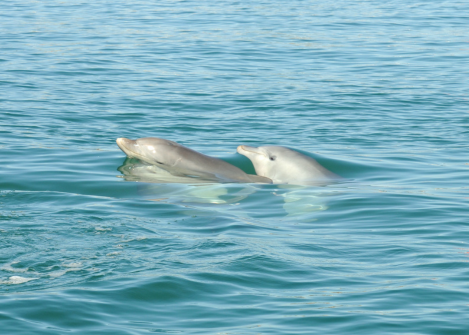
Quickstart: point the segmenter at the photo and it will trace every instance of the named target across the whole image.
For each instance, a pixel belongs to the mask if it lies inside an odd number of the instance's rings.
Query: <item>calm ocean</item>
[[[326,1],[322,0],[260,1],[27,0],[3,0],[0,11],[0,334],[321,334],[469,334],[469,1]],[[348,182],[322,187],[252,184],[152,184],[138,177],[123,176],[140,162],[126,159],[114,141],[119,137],[137,138],[150,136],[172,140],[208,155],[219,157],[253,174],[251,162],[236,152],[237,145],[282,145],[307,152]]]

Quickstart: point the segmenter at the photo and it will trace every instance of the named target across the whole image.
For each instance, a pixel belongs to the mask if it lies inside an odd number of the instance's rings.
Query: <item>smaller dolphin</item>
[[[207,156],[196,151],[190,149],[175,142],[159,138],[148,137],[135,140],[124,138],[118,138],[116,141],[119,148],[131,158],[133,157],[150,164],[165,170],[175,176],[199,178],[203,180],[222,182],[268,183],[273,183],[269,178],[253,175],[249,175],[237,167],[217,158]]]
[[[320,165],[315,159],[288,148],[280,146],[266,146],[254,147],[243,145],[237,147],[237,152],[245,156],[251,160],[258,175],[269,178],[276,184],[310,185],[321,186],[329,184],[335,180],[343,179]]]

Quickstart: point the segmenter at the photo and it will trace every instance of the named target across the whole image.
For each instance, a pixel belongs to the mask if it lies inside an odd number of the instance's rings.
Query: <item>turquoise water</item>
[[[11,1],[2,1],[0,13],[0,324],[3,334],[135,334],[152,333],[219,334],[469,334],[469,210],[469,60],[469,3],[461,1],[350,1],[121,1]],[[251,174],[254,170],[249,160],[235,152],[238,145],[283,145],[305,151],[348,182],[321,187],[248,184],[149,184],[141,175],[126,179],[123,173],[140,162],[126,159],[115,143],[117,137],[139,138],[148,136],[166,138],[235,164]]]

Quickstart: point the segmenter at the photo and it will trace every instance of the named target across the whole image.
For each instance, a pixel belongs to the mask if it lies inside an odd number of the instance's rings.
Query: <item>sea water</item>
[[[142,334],[146,333],[219,334],[469,334],[469,144],[469,4],[464,1],[186,1],[3,0],[0,6],[0,323],[1,334]],[[117,137],[139,138],[149,136],[169,139],[203,153],[226,160],[249,173],[255,173],[249,160],[235,152],[238,145],[281,145],[304,151],[347,181],[322,187],[246,184],[153,183],[139,161],[127,160],[115,143]]]

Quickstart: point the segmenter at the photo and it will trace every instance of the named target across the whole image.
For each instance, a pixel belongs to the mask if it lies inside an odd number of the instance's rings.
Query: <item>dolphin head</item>
[[[116,142],[120,149],[129,157],[137,158],[147,163],[158,166],[163,168],[175,165],[180,158],[176,151],[181,147],[178,143],[158,138],[150,137],[142,138],[135,140],[124,138],[118,138]]]
[[[247,157],[251,160],[258,175],[269,178],[275,183],[284,184],[311,185],[320,185],[324,184],[324,180],[340,177],[329,171],[320,165],[317,161],[312,158],[294,150],[280,146],[269,146],[253,147],[241,145],[237,148],[237,152]]]
[[[285,176],[292,172],[294,172],[295,166],[292,161],[293,159],[298,153],[285,147],[275,146],[268,146],[254,147],[243,145],[237,147],[237,152],[247,157],[251,160],[258,175],[269,178],[278,182],[282,182],[285,180]]]

